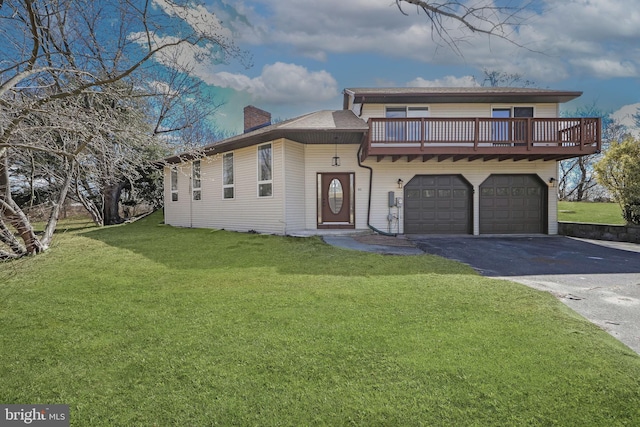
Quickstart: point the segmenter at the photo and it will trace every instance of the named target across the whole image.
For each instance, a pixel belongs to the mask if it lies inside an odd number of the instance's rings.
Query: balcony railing
[[[363,159],[369,156],[414,156],[418,155],[433,156],[445,156],[524,159],[528,157],[554,160],[596,153],[601,149],[601,118],[392,118],[370,118],[369,123],[369,132],[367,145],[363,151]]]

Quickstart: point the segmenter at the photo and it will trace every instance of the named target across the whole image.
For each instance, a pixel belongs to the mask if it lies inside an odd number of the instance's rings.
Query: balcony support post
[[[476,117],[475,120],[474,139],[474,151],[477,151],[478,149],[479,140],[480,128],[480,122],[479,118]]]

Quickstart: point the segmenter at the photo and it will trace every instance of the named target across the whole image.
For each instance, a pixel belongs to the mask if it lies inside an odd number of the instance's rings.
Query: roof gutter
[[[352,91],[348,89],[344,89],[343,92],[344,95],[343,100],[343,110],[347,110],[351,109],[349,104],[353,105],[355,98],[355,92]]]

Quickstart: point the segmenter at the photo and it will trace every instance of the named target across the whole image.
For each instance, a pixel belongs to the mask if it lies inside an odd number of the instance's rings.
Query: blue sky
[[[409,16],[401,15],[393,0],[206,0],[205,5],[216,25],[220,24],[231,36],[238,47],[246,51],[252,64],[249,68],[233,57],[226,63],[209,62],[194,68],[194,74],[204,80],[225,104],[219,111],[217,122],[223,128],[234,133],[241,131],[242,109],[248,103],[267,110],[275,117],[285,119],[321,109],[340,109],[342,105],[341,91],[344,87],[423,86],[467,86],[473,84],[473,78],[482,79],[484,69],[518,73],[542,88],[584,91],[583,97],[563,107],[567,112],[590,103],[630,124],[628,115],[640,107],[640,10],[636,0],[534,0],[535,8],[527,12],[525,24],[514,30],[513,38],[522,48],[498,39],[471,35],[452,26],[450,31],[467,39],[459,45],[460,54],[431,37],[431,30],[426,16],[408,5],[403,8]]]

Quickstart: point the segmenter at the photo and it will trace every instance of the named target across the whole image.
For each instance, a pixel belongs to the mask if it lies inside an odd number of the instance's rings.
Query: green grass
[[[465,265],[428,255],[400,257],[355,252],[327,246],[317,238],[301,239],[206,230],[179,229],[159,224],[160,217],[155,215],[131,225],[60,233],[53,248],[45,254],[0,265],[0,403],[69,403],[73,426],[350,425],[374,426],[449,425],[636,425],[640,419],[640,357],[595,326],[576,315],[550,295],[514,283],[480,277]]]
[[[626,223],[622,216],[622,213],[618,204],[614,203],[580,202],[574,202],[558,201],[558,220],[564,222],[575,222],[601,224],[620,225],[625,225]]]

